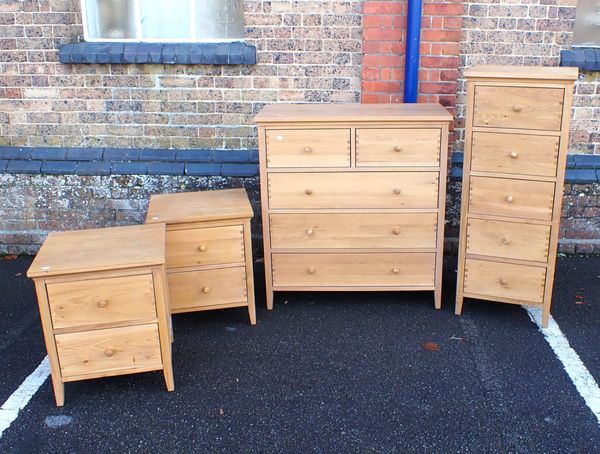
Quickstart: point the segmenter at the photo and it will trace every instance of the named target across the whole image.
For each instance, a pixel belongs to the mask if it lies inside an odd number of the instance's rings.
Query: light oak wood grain
[[[529,83],[534,82],[536,86],[540,85],[538,81],[554,81],[559,82],[572,81],[578,79],[578,68],[574,67],[553,67],[547,66],[543,67],[529,66],[495,65],[476,65],[478,66],[464,69],[464,76],[472,80],[481,79],[485,80],[492,79],[523,80]]]
[[[440,142],[441,130],[433,128],[429,129],[387,128],[383,129],[371,128],[356,128],[356,163],[357,167],[381,166],[438,166],[440,161]]]

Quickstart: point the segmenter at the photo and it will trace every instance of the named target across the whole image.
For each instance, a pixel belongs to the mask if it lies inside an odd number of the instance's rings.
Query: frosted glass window
[[[600,47],[600,0],[578,0],[573,41],[573,46],[594,47]]]
[[[85,39],[89,41],[127,41],[172,42],[234,41],[243,39],[244,27],[243,0],[82,0],[82,7]]]

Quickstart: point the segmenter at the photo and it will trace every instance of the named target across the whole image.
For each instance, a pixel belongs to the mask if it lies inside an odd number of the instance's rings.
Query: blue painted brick
[[[259,161],[259,151],[258,149],[254,149],[249,151],[249,162],[256,163],[260,162]]]
[[[454,165],[462,167],[464,164],[464,153],[460,152],[456,152],[451,155],[452,166],[453,165]]]
[[[65,148],[49,147],[47,148],[32,148],[31,155],[32,159],[51,160],[65,160],[67,155],[67,151]]]
[[[108,53],[108,58],[110,63],[120,64],[124,62],[124,55],[125,43],[111,43]]]
[[[585,57],[583,68],[581,69],[588,71],[592,71],[597,69],[596,53],[594,49],[590,48],[584,50],[584,59]]]
[[[570,183],[593,183],[597,182],[597,174],[595,170],[589,169],[567,169],[565,176],[565,182]]]
[[[189,64],[190,62],[189,53],[190,55],[190,44],[185,43],[181,43],[176,45],[175,52],[175,60],[177,64]]]
[[[463,171],[462,167],[453,166],[451,169],[450,174],[450,178],[453,179],[460,180],[462,179]]]
[[[124,63],[126,63],[131,64],[136,63],[136,58],[137,44],[135,43],[126,43],[124,47],[123,54],[123,59]]]
[[[176,60],[175,53],[176,45],[174,44],[166,44],[163,46],[162,53],[162,62],[166,64],[174,64]]]
[[[226,163],[222,164],[221,173],[224,176],[241,176],[239,177],[248,176],[256,176],[258,173],[258,165],[254,164]]]
[[[201,164],[197,163],[189,163],[185,165],[185,174],[192,176],[216,176],[221,175],[221,164],[209,163],[205,163]]]
[[[99,175],[110,175],[111,165],[109,162],[99,162],[81,161],[77,163],[76,172],[77,175],[87,176],[90,175],[94,176]]]
[[[574,168],[576,164],[575,165],[575,160],[574,155],[567,155],[566,166],[568,168]]]
[[[7,166],[7,173],[26,174],[36,174],[40,173],[42,161],[26,160],[10,160]]]
[[[74,174],[76,169],[76,161],[66,161],[47,161],[43,162],[41,169],[41,173],[46,174],[59,175]]]
[[[194,45],[190,47],[189,62],[191,64],[200,64],[204,63],[202,55],[203,55],[203,52],[202,45]]]
[[[163,44],[159,43],[152,43],[148,45],[148,54],[149,62],[152,63],[161,63],[162,61],[162,56]]]
[[[148,164],[144,162],[113,162],[111,168],[111,174],[136,175],[143,175],[147,174],[147,170]]]
[[[7,160],[0,160],[0,172],[4,172],[6,171],[7,165],[9,161]]]
[[[105,160],[139,160],[140,150],[138,149],[115,148],[106,148],[103,155]]]
[[[140,153],[140,160],[145,161],[174,161],[176,157],[176,150],[166,149],[143,149]]]
[[[184,175],[184,163],[164,162],[152,162],[148,164],[148,174],[153,175]]]
[[[228,60],[229,64],[241,64],[243,61],[243,44],[239,42],[229,44],[229,53]]]
[[[569,66],[574,66],[574,64],[573,55],[571,50],[561,50],[560,53],[560,66],[571,67]]]
[[[0,147],[0,159],[23,159],[25,160],[30,158],[31,154],[31,149],[27,147]]]
[[[256,64],[256,47],[254,46],[249,45],[245,45],[243,50],[243,54],[242,63],[246,65],[252,65]]]
[[[143,64],[150,63],[150,57],[149,55],[150,45],[145,43],[138,43],[136,46],[135,57],[135,61],[139,64]]]
[[[600,168],[600,155],[590,155],[580,154],[578,155],[573,155],[575,163],[575,168],[588,169],[596,169]]]
[[[229,59],[229,45],[225,43],[219,43],[221,44],[217,44],[215,53],[216,59],[216,63],[219,64],[228,64],[229,62],[228,57]]]
[[[74,43],[73,45],[72,43],[71,53],[71,57],[72,63],[78,64],[85,63],[85,43]]]
[[[242,163],[247,163],[249,160],[249,150],[214,150],[213,158],[215,162]]]
[[[59,47],[59,62],[63,64],[67,64],[72,63],[72,59],[71,56],[72,52],[73,44],[69,43],[70,44],[64,44]]]
[[[178,150],[176,154],[176,160],[184,162],[213,162],[213,154],[212,150],[207,150],[199,149],[195,150],[191,149],[192,150]]]
[[[101,148],[68,148],[67,151],[67,159],[77,161],[87,161],[100,160],[102,159],[104,150]]]
[[[202,46],[202,60],[203,64],[217,64],[217,60],[216,51],[217,47],[216,44],[211,43],[207,43]]]

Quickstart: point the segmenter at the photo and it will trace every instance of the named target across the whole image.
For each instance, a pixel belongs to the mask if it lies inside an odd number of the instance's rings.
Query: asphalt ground
[[[443,310],[434,310],[432,293],[277,293],[273,312],[265,310],[262,289],[258,288],[258,325],[249,326],[244,308],[174,316],[174,366],[176,391],[167,393],[160,372],[67,383],[65,407],[56,408],[49,378],[0,439],[0,453],[218,452],[417,453],[596,453],[600,452],[600,427],[540,332],[521,307],[466,299],[462,317],[452,315],[456,257],[447,257]],[[0,401],[4,401],[37,366],[45,355],[33,285],[24,275],[31,258],[0,261],[0,330],[4,334],[0,340]],[[560,257],[556,274],[553,316],[595,379],[600,381],[600,257]]]

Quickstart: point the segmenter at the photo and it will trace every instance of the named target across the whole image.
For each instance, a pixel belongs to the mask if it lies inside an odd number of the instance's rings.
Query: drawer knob
[[[304,148],[304,152],[307,153],[311,153],[313,150],[313,148],[309,146],[305,146]]]
[[[106,300],[102,300],[98,302],[97,305],[100,308],[104,308],[108,305],[108,301]]]
[[[511,240],[507,238],[503,238],[502,242],[504,243],[502,244],[509,245],[511,244]]]
[[[206,252],[207,250],[207,246],[205,245],[200,245],[198,249],[201,252]]]
[[[398,227],[394,227],[392,231],[394,235],[399,235],[401,233],[401,229]]]
[[[308,274],[315,274],[316,270],[314,267],[309,267],[307,270]]]
[[[314,234],[314,230],[310,228],[306,230],[306,234],[309,236],[312,236]]]
[[[202,292],[205,293],[205,294],[210,292],[210,287],[205,286],[202,288]]]
[[[508,283],[507,279],[503,278],[500,278],[499,281],[502,286],[506,286]]]
[[[115,353],[113,349],[109,349],[105,350],[105,355],[108,357],[112,357],[114,354]]]
[[[507,203],[512,203],[514,200],[513,196],[511,195],[507,195],[505,199]]]
[[[402,151],[402,147],[398,145],[394,146],[394,151],[396,152],[400,152]]]
[[[396,275],[400,273],[400,270],[397,268],[393,268],[392,271],[393,274],[397,274]]]
[[[514,105],[512,108],[514,112],[520,112],[522,109],[522,107],[517,105]]]
[[[517,159],[518,157],[518,153],[514,151],[512,151],[511,153],[510,151],[509,157],[513,159]]]
[[[394,190],[394,194],[399,195],[403,192],[398,188],[397,188],[395,189]]]
[[[305,191],[306,195],[311,195],[313,192],[313,190],[311,189],[306,189]]]

